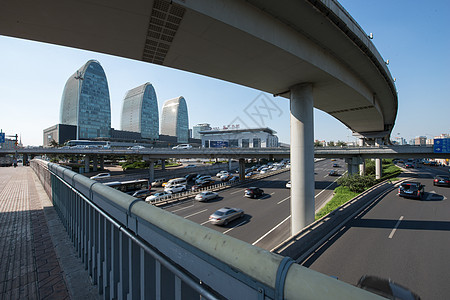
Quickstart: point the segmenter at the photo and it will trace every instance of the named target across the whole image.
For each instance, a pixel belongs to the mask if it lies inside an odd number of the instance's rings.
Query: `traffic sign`
[[[450,153],[450,138],[446,138],[444,139],[434,139],[434,145],[433,152],[436,153]]]
[[[5,133],[1,132],[0,135],[0,143],[5,143]]]

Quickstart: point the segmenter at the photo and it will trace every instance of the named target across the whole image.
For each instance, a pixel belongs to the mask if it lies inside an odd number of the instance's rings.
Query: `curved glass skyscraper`
[[[110,99],[108,85],[105,73],[99,62],[94,60],[90,60],[73,74],[67,81],[63,92],[60,109],[60,124],[77,125],[77,139],[87,139],[99,137],[110,137],[111,117]]]
[[[176,136],[179,143],[187,143],[189,138],[188,119],[188,112],[186,102],[183,97],[178,97],[173,99],[167,100],[164,104],[162,109],[161,126],[161,134],[166,135],[172,136]]]
[[[121,118],[121,130],[136,132],[141,133],[142,138],[155,139],[159,139],[159,124],[158,107],[156,94],[152,84],[146,82],[145,84],[130,90],[126,94],[123,102]]]

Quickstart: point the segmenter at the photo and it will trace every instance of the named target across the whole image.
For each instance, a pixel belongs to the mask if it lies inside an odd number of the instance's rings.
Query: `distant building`
[[[69,77],[64,88],[60,109],[60,124],[77,126],[77,139],[90,139],[100,137],[109,137],[111,125],[111,118],[110,99],[107,80],[105,73],[99,62],[94,60],[89,60],[86,64]]]
[[[159,124],[158,107],[156,94],[152,84],[146,83],[142,85],[130,90],[127,92],[123,101],[121,119],[121,130],[141,133],[142,138],[157,140],[159,136]]]
[[[414,145],[416,145],[425,146],[427,143],[427,138],[424,136],[419,136],[414,139]]]
[[[203,124],[198,124],[194,126],[193,125],[192,133],[193,131],[192,137],[196,139],[201,139],[200,131],[207,131],[212,129],[210,125],[211,124],[205,123],[201,123]]]
[[[202,147],[209,148],[221,148],[225,147],[236,148],[254,148],[275,147],[279,146],[278,138],[275,131],[269,128],[255,128],[253,129],[236,129],[214,130],[201,131]]]
[[[189,139],[189,134],[188,130],[189,125],[188,118],[188,112],[186,102],[183,97],[179,97],[165,101],[162,110],[161,124],[161,128],[160,132],[162,135],[175,136],[177,137],[177,143],[187,143]]]
[[[43,146],[46,147],[50,147],[52,142],[53,141],[54,141],[58,144],[63,144],[68,141],[71,140],[75,140],[76,138],[76,126],[72,125],[61,124],[57,124],[57,125],[52,126],[43,130]]]

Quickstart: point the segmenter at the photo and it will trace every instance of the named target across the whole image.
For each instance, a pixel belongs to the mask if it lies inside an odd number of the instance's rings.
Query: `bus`
[[[135,180],[121,182],[117,181],[112,182],[102,183],[112,188],[116,189],[120,191],[128,194],[132,194],[136,191],[141,190],[149,190],[151,189],[151,185],[150,185],[148,180],[146,179],[139,179]]]
[[[108,141],[100,141],[80,140],[71,140],[66,143],[66,147],[67,146],[71,148],[94,148],[107,149],[111,148],[110,142]]]

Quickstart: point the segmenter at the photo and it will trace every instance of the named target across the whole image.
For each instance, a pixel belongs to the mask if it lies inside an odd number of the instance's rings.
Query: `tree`
[[[332,147],[336,146],[335,145],[334,141],[330,141],[328,144],[328,146]]]
[[[51,146],[49,147],[55,148],[59,147],[59,144],[53,139],[52,139],[49,144]]]
[[[336,146],[344,147],[348,145],[344,142],[339,140],[338,140],[336,144]]]
[[[314,143],[314,147],[323,147],[323,144],[319,141],[315,141]]]

